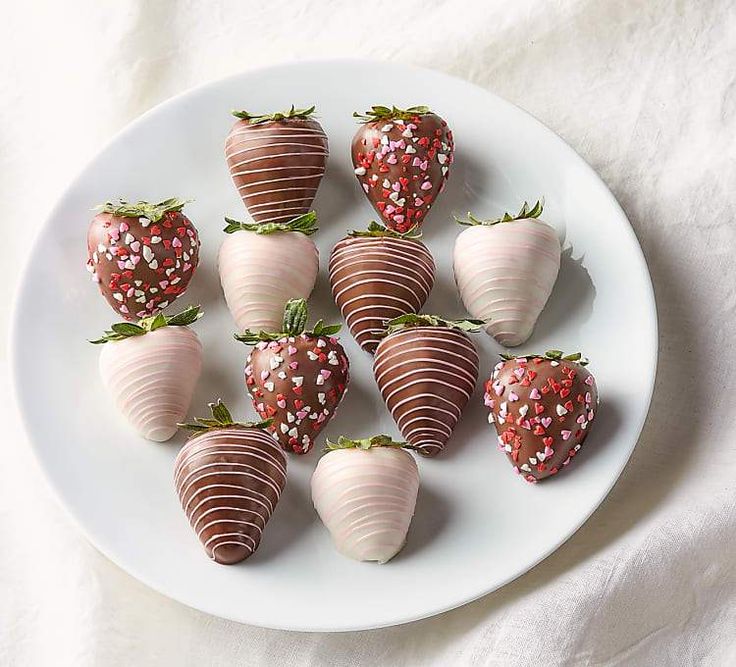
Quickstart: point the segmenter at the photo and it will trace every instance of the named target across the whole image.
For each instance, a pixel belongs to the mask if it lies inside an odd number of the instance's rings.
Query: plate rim
[[[640,439],[651,409],[658,367],[659,347],[659,333],[656,297],[649,267],[637,235],[625,211],[601,176],[571,145],[539,118],[491,90],[464,78],[431,68],[388,60],[353,58],[320,58],[301,61],[293,60],[247,69],[190,87],[154,105],[116,131],[70,178],[41,224],[36,229],[14,291],[11,308],[8,348],[13,403],[19,416],[23,434],[37,466],[58,505],[91,545],[116,566],[152,590],[193,610],[245,625],[283,631],[333,633],[350,632],[398,626],[443,614],[471,603],[500,589],[531,571],[574,536],[598,509],[618,481]],[[389,65],[398,64],[406,70],[447,79],[478,89],[512,112],[526,116],[531,122],[541,126],[560,149],[597,183],[603,195],[626,223],[623,227],[634,241],[635,251],[629,259],[636,264],[647,288],[646,293],[639,296],[645,301],[651,318],[651,335],[652,365],[646,395],[646,408],[634,430],[636,434],[610,483],[599,495],[589,510],[569,532],[525,568],[469,597],[401,618],[382,622],[347,624],[339,627],[314,625],[310,627],[297,627],[288,623],[278,625],[234,618],[213,610],[207,602],[195,606],[163,590],[133,565],[124,565],[90,533],[66,502],[62,493],[43,463],[38,446],[31,434],[31,426],[23,406],[20,387],[22,370],[19,366],[20,314],[23,293],[32,269],[32,260],[46,228],[58,214],[62,204],[77,184],[81,176],[102,153],[128,133],[133,131],[149,117],[193,94],[199,94],[251,73],[288,69],[296,65],[300,67]]]

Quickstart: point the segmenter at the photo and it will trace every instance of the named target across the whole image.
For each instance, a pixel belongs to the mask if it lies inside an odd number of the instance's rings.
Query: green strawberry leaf
[[[244,332],[233,334],[235,339],[248,345],[253,345],[263,341],[273,341],[292,336],[304,334],[311,337],[324,336],[331,336],[340,331],[342,325],[325,325],[322,319],[317,321],[312,330],[306,330],[308,318],[308,310],[306,300],[302,299],[293,299],[288,301],[285,307],[281,332],[273,332],[245,330]]]
[[[264,429],[271,425],[274,420],[270,419],[254,422],[234,422],[230,412],[221,399],[218,398],[217,403],[208,403],[213,418],[195,418],[194,423],[179,423],[178,426],[198,433],[211,430],[216,430],[230,428],[247,428]]]
[[[336,442],[327,439],[324,451],[327,452],[342,449],[361,449],[366,450],[377,447],[395,447],[409,449],[415,449],[415,447],[404,441],[394,441],[389,435],[376,435],[369,438],[361,439],[350,439],[344,436],[340,436]]]
[[[406,328],[424,326],[454,328],[465,332],[472,333],[479,331],[482,326],[486,324],[486,320],[467,319],[469,320],[448,320],[435,315],[406,313],[387,322],[386,336]]]
[[[347,235],[352,238],[367,237],[387,237],[414,240],[421,239],[422,233],[416,224],[403,233],[390,229],[383,225],[375,221],[371,221],[366,230],[352,230]]]
[[[160,312],[154,316],[140,319],[137,323],[124,322],[112,324],[109,330],[105,331],[100,338],[88,341],[93,344],[101,344],[123,340],[127,338],[144,335],[166,326],[188,326],[203,316],[200,306],[196,306],[189,306],[183,311],[173,316],[167,316]]]
[[[313,115],[315,110],[315,106],[303,109],[296,109],[293,104],[289,110],[270,114],[252,114],[244,110],[232,110],[232,115],[240,119],[248,121],[249,124],[254,125],[267,122],[289,119],[306,119]]]
[[[369,122],[383,120],[392,120],[396,119],[409,120],[418,115],[424,115],[432,113],[428,106],[414,106],[403,109],[393,106],[390,108],[386,106],[380,106],[372,106],[370,110],[363,113],[354,112],[352,116],[363,122]]]
[[[225,220],[228,224],[223,231],[229,234],[239,231],[249,231],[264,235],[280,232],[300,232],[308,236],[313,234],[318,230],[316,213],[311,211],[284,223],[248,223],[242,222],[226,217]]]
[[[529,208],[528,204],[525,200],[520,210],[516,215],[512,215],[506,212],[499,218],[486,220],[475,217],[472,213],[468,212],[466,220],[455,216],[454,217],[455,221],[459,224],[467,226],[493,226],[502,223],[510,222],[523,219],[535,219],[539,217],[543,211],[544,201],[543,199],[536,201],[533,207]]]
[[[175,198],[170,198],[157,203],[150,203],[145,201],[141,201],[133,203],[128,202],[122,199],[116,204],[109,201],[96,207],[96,210],[100,213],[107,213],[121,217],[144,217],[154,223],[158,222],[168,212],[181,212],[184,206],[194,200],[186,200]]]

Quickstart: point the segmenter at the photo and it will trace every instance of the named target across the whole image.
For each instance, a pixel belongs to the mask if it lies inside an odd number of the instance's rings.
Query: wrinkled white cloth
[[[0,664],[5,665],[487,665],[736,665],[736,422],[736,345],[736,8],[731,0],[518,0],[514,2],[414,0],[355,3],[319,0],[289,2],[32,0],[4,4],[0,26],[0,169],[2,302],[9,303],[34,233],[67,183],[116,131],[145,110],[187,88],[242,70],[297,59],[354,56],[400,61],[436,68],[483,85],[530,111],[565,138],[598,170],[628,213],[649,262],[659,308],[660,336],[659,372],[651,412],[633,458],[607,500],[572,539],[530,573],[492,595],[440,617],[391,629],[336,635],[287,633],[237,625],[188,609],[146,588],[95,551],[56,503],[28,449],[12,404],[5,354],[2,360],[2,464],[0,468]],[[620,342],[624,359],[632,340]]]

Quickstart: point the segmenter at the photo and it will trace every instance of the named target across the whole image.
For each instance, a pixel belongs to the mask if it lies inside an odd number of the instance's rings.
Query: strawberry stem
[[[161,313],[145,318],[140,319],[137,323],[125,322],[112,324],[109,330],[106,330],[100,338],[88,341],[93,344],[104,344],[108,342],[120,341],[132,337],[141,336],[167,326],[189,326],[204,315],[199,305],[188,307],[176,315],[168,316]]]
[[[392,447],[408,449],[416,449],[416,447],[404,441],[394,441],[389,435],[377,435],[364,439],[350,439],[344,436],[340,436],[336,442],[327,439],[324,450],[326,452],[342,449],[359,449],[366,450],[378,447]]]
[[[576,363],[582,366],[587,366],[590,361],[579,352],[569,354],[565,355],[561,350],[549,350],[542,354],[526,354],[514,355],[507,353],[500,354],[501,358],[507,361],[509,361],[520,358],[536,358],[554,361],[558,361],[562,360]]]
[[[235,422],[230,412],[221,399],[218,398],[217,402],[208,404],[213,418],[201,418],[195,417],[194,423],[178,423],[177,426],[193,431],[193,435],[212,430],[216,430],[230,428],[248,428],[263,429],[271,425],[274,420],[270,419],[257,422]]]
[[[464,320],[448,320],[435,315],[407,313],[388,321],[387,326],[386,335],[390,335],[405,328],[414,327],[439,327],[452,328],[467,332],[473,333],[479,331],[482,326],[486,324],[486,320],[478,320],[474,319]]]
[[[362,114],[358,112],[353,112],[353,117],[360,119],[363,122],[369,122],[383,120],[392,120],[396,119],[409,120],[417,116],[432,113],[428,106],[413,106],[406,109],[402,109],[395,106],[389,107],[377,105]]]
[[[303,109],[296,109],[293,104],[289,110],[268,114],[252,114],[244,110],[232,110],[232,115],[242,120],[246,120],[249,124],[253,125],[268,122],[295,119],[307,119],[315,112],[315,106]]]
[[[154,223],[158,222],[168,212],[181,212],[184,206],[194,200],[186,200],[175,198],[171,198],[157,203],[151,203],[144,201],[139,201],[135,203],[131,203],[122,199],[116,204],[109,201],[94,208],[100,213],[106,213],[120,217],[141,217],[146,218]]]
[[[281,332],[271,332],[246,330],[242,333],[234,333],[235,339],[248,345],[253,345],[263,341],[274,341],[284,338],[303,334],[310,337],[331,336],[340,331],[342,325],[326,325],[321,319],[316,322],[312,330],[305,330],[308,319],[308,312],[306,299],[293,299],[288,301],[285,307]]]
[[[466,220],[455,216],[454,217],[455,221],[459,224],[467,226],[491,226],[502,223],[525,219],[534,219],[539,217],[543,210],[545,200],[541,199],[536,202],[530,209],[526,200],[517,214],[513,216],[506,211],[500,218],[487,220],[476,218],[472,213],[468,212]]]
[[[348,233],[348,236],[353,238],[362,237],[387,237],[413,240],[417,240],[421,238],[422,234],[417,225],[412,226],[406,232],[399,232],[391,229],[375,221],[371,221],[366,230],[353,230]]]
[[[223,231],[228,234],[240,231],[249,231],[264,235],[280,232],[299,232],[308,236],[314,233],[318,230],[317,223],[317,217],[315,211],[311,211],[303,215],[296,217],[289,221],[284,223],[245,223],[226,217],[225,220],[228,224]]]

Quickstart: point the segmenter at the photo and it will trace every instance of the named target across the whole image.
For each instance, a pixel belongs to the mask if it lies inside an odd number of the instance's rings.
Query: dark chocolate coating
[[[299,454],[304,454],[312,448],[315,439],[332,417],[346,390],[349,380],[349,362],[343,348],[334,337],[312,336],[302,334],[267,343],[258,343],[248,357],[245,372],[246,387],[251,397],[255,409],[263,419],[272,418],[274,423],[269,427],[284,449]]]
[[[221,564],[233,564],[248,558],[259,546],[263,531],[275,508],[286,483],[286,457],[271,435],[260,429],[240,427],[234,427],[205,432],[190,439],[179,452],[174,468],[175,487],[186,516],[210,558]]]
[[[409,327],[385,337],[377,348],[374,363],[374,375],[384,400],[405,439],[417,448],[422,455],[433,457],[443,450],[467,403],[474,390],[478,375],[478,355],[474,345],[466,334],[456,329],[441,327]]]
[[[258,223],[277,222],[286,222],[309,211],[324,173],[328,154],[328,140],[320,124],[312,119],[293,118],[252,124],[245,120],[240,120],[234,124],[226,140],[225,155],[235,187],[254,221]]]
[[[363,190],[383,221],[389,228],[403,232],[415,225],[420,225],[446,183],[453,158],[454,147],[452,134],[444,120],[434,113],[416,115],[410,120],[378,120],[365,123],[358,130],[352,142],[352,158],[356,176]]]
[[[361,347],[370,353],[374,352],[385,330],[386,321],[406,313],[417,313],[422,308],[434,284],[435,264],[431,254],[424,244],[414,240],[386,237],[358,237],[343,239],[335,246],[330,257],[329,272],[332,294],[353,336]]]
[[[184,293],[197,266],[199,258],[199,241],[197,231],[189,219],[180,212],[169,211],[156,223],[145,218],[114,216],[108,213],[100,213],[92,220],[88,232],[88,268],[103,295],[113,309],[125,319],[134,320],[153,315],[166,307]]]
[[[594,378],[586,368],[576,363],[562,360],[555,362],[539,357],[530,357],[525,360],[517,359],[499,363],[485,386],[485,403],[490,409],[498,436],[500,449],[506,453],[515,470],[530,483],[553,475],[569,463],[577,453],[588,434],[598,408],[598,394]]]

